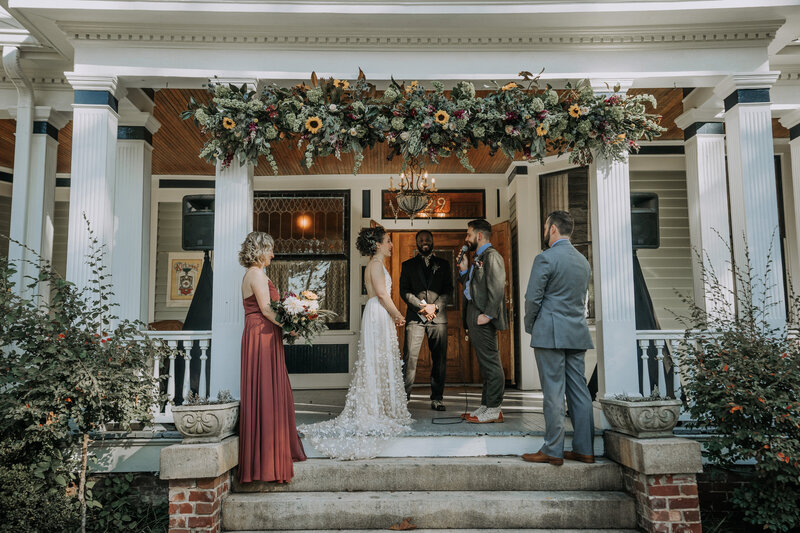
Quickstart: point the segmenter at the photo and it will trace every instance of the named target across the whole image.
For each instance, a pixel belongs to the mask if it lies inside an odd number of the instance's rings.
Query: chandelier
[[[396,219],[401,211],[407,214],[412,221],[417,216],[430,216],[434,202],[434,194],[437,190],[435,184],[435,177],[431,179],[429,184],[427,171],[423,172],[420,163],[415,159],[411,159],[406,166],[406,171],[401,173],[399,177],[399,187],[395,187],[393,179],[390,175],[390,183],[389,192],[395,193],[395,201],[397,209],[390,199],[389,204]]]

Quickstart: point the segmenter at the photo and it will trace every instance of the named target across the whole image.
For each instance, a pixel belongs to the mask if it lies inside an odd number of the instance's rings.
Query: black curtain
[[[212,324],[213,282],[213,272],[208,251],[206,250],[200,277],[182,329],[186,331],[211,330]],[[191,350],[190,373],[190,388],[196,394],[199,390],[199,385],[201,365],[201,350],[198,341],[194,341]],[[176,359],[176,394],[175,403],[179,405],[183,401],[182,390],[184,375],[184,359]],[[211,347],[209,350],[205,368],[209,369],[211,354]],[[210,380],[206,377],[206,392],[210,386]]]

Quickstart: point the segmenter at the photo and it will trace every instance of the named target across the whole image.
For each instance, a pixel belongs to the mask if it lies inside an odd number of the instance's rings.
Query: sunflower
[[[514,82],[511,82],[501,87],[502,92],[503,91],[506,91],[515,88],[519,87],[517,86],[519,85]]]
[[[540,136],[544,136],[548,133],[548,129],[543,125],[545,124],[539,124],[536,129],[537,135]]]
[[[450,117],[448,113],[446,111],[442,110],[437,110],[434,116],[435,122],[444,125],[448,123]]]
[[[348,89],[350,85],[348,81],[346,80],[342,80],[334,79],[333,85],[338,88],[347,89]]]
[[[418,81],[416,80],[411,82],[409,86],[404,89],[407,94],[417,89],[418,87]]]
[[[569,107],[569,112],[570,116],[576,118],[581,116],[581,109],[579,105],[578,104],[574,104]]]
[[[223,120],[223,127],[226,129],[230,130],[234,128],[235,128],[236,124],[231,118],[227,117],[226,116]]]
[[[626,136],[626,133],[622,133],[618,135],[618,139],[621,141],[625,140]]]
[[[318,132],[322,128],[323,122],[322,124],[322,119],[316,116],[311,116],[313,117],[308,118],[305,123],[305,127],[310,133],[314,134]]]

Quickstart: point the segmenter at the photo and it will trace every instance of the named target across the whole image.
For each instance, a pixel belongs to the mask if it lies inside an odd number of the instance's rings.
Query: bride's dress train
[[[371,458],[378,455],[391,438],[397,437],[409,429],[412,419],[407,407],[407,398],[404,388],[402,368],[396,328],[389,314],[380,303],[377,297],[372,297],[368,301],[363,312],[358,354],[352,381],[346,397],[345,407],[337,418],[319,423],[298,426],[298,430],[304,435],[317,451],[331,458],[346,460]],[[391,279],[384,266],[387,290],[391,295]]]

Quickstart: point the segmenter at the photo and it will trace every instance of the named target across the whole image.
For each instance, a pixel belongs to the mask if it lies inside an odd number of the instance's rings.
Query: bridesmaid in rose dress
[[[289,482],[293,476],[293,462],[306,460],[306,456],[296,429],[293,396],[285,364],[282,331],[270,302],[279,298],[279,292],[265,274],[264,267],[269,265],[273,256],[273,239],[264,232],[252,232],[246,237],[239,255],[239,262],[247,269],[242,282],[242,291],[245,319],[241,350],[241,386],[239,460],[238,474],[240,482],[262,481]]]

